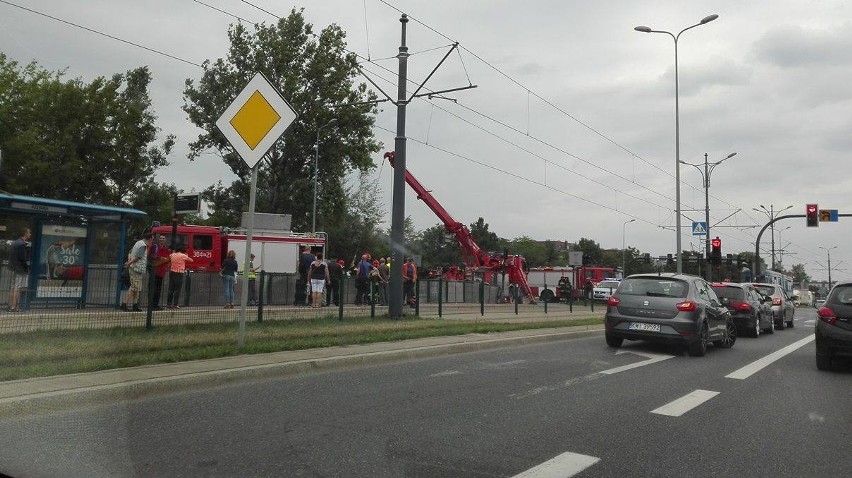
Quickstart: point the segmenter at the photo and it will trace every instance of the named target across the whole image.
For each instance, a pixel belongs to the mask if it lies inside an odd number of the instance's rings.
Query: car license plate
[[[662,327],[658,324],[638,323],[634,323],[630,323],[628,328],[631,330],[649,331],[656,332],[660,332]]]

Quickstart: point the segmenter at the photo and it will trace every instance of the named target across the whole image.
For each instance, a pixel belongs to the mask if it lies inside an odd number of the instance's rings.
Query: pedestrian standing
[[[8,302],[8,310],[11,312],[20,312],[20,302],[22,293],[27,289],[30,269],[27,248],[31,233],[29,228],[23,228],[20,231],[17,239],[13,242],[9,258],[9,264],[12,271],[12,279]]]
[[[155,270],[155,282],[152,301],[154,306],[154,310],[161,310],[160,304],[161,292],[163,287],[164,279],[169,269],[169,258],[172,252],[166,245],[166,239],[165,235],[160,234],[152,244],[151,253]]]
[[[355,303],[356,305],[367,304],[369,303],[368,291],[369,283],[369,276],[373,266],[369,261],[370,255],[365,253],[363,254],[360,262],[358,263],[356,271],[356,292]]]
[[[323,260],[323,254],[318,252],[315,257],[317,258],[311,264],[309,272],[312,300],[311,308],[320,308],[323,293],[325,285],[330,283],[330,277],[328,265]]]
[[[167,300],[168,308],[175,309],[180,308],[179,301],[181,290],[186,269],[186,263],[190,263],[194,261],[186,253],[186,247],[183,245],[178,245],[175,252],[170,254],[169,261],[169,266],[170,270],[169,275],[169,286]]]
[[[389,270],[385,258],[380,258],[378,268],[378,273],[380,278],[379,287],[379,294],[380,304],[384,306],[388,305],[387,292],[387,287],[389,280]]]
[[[239,266],[236,260],[236,254],[234,250],[228,250],[227,257],[223,262],[220,274],[222,278],[224,296],[225,298],[225,309],[233,309],[235,301],[235,293],[234,293],[236,278],[236,274]]]
[[[261,265],[254,267],[254,261],[256,257],[254,253],[250,254],[250,259],[244,268],[244,272],[246,273],[248,281],[248,299],[249,305],[256,305],[257,300],[256,295],[256,272],[263,266]]]
[[[299,279],[296,286],[294,301],[294,305],[299,306],[308,305],[307,286],[310,266],[316,258],[313,254],[311,254],[307,246],[302,246],[297,265],[297,270],[299,274]]]
[[[405,302],[412,308],[416,308],[416,302],[415,285],[417,281],[417,269],[412,257],[408,257],[403,265],[403,289]]]
[[[130,287],[125,297],[125,301],[120,305],[120,309],[124,311],[128,311],[128,305],[132,305],[132,311],[137,312],[141,311],[139,304],[144,275],[147,268],[147,251],[152,241],[152,234],[149,232],[144,234],[142,238],[135,243],[131,250],[130,256],[128,260],[124,265],[128,270],[130,278]]]
[[[328,293],[326,295],[326,305],[334,304],[335,306],[339,305],[340,298],[339,295],[340,282],[343,276],[343,261],[339,259],[330,261],[328,263],[329,276],[330,280]]]
[[[586,305],[586,301],[591,301],[593,298],[593,291],[594,287],[592,282],[591,279],[587,279],[584,288],[584,305]]]

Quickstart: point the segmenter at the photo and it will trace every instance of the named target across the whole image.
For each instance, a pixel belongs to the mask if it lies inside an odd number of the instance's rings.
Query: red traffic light
[[[819,225],[818,204],[806,204],[806,227],[818,227]]]
[[[718,237],[711,240],[711,246],[714,248],[720,248],[721,246],[721,239],[718,238]]]
[[[817,212],[817,205],[815,204],[808,204],[807,207],[807,213],[809,214],[813,214]]]

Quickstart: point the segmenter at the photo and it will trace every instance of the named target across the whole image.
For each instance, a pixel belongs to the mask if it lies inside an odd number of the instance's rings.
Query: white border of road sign
[[[293,122],[297,116],[295,112],[286,101],[261,73],[257,73],[217,120],[216,125],[244,161],[250,168],[254,168],[257,163],[268,151]],[[263,138],[253,150],[248,146],[230,122],[255,92],[259,92],[280,117],[278,121]]]
[[[692,222],[692,234],[696,236],[703,236],[707,234],[707,222]]]

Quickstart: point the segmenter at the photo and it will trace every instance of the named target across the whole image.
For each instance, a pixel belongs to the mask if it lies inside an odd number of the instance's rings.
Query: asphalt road
[[[530,471],[526,476],[653,477],[829,477],[852,476],[852,459],[847,451],[852,438],[852,367],[848,362],[834,372],[817,372],[812,339],[815,310],[797,309],[796,327],[757,338],[740,338],[731,350],[710,348],[706,357],[690,357],[681,349],[629,341],[618,351],[606,347],[602,336],[474,352],[279,379],[257,380],[45,415],[0,420],[0,472],[15,476],[69,476],[400,477],[511,477]]]

